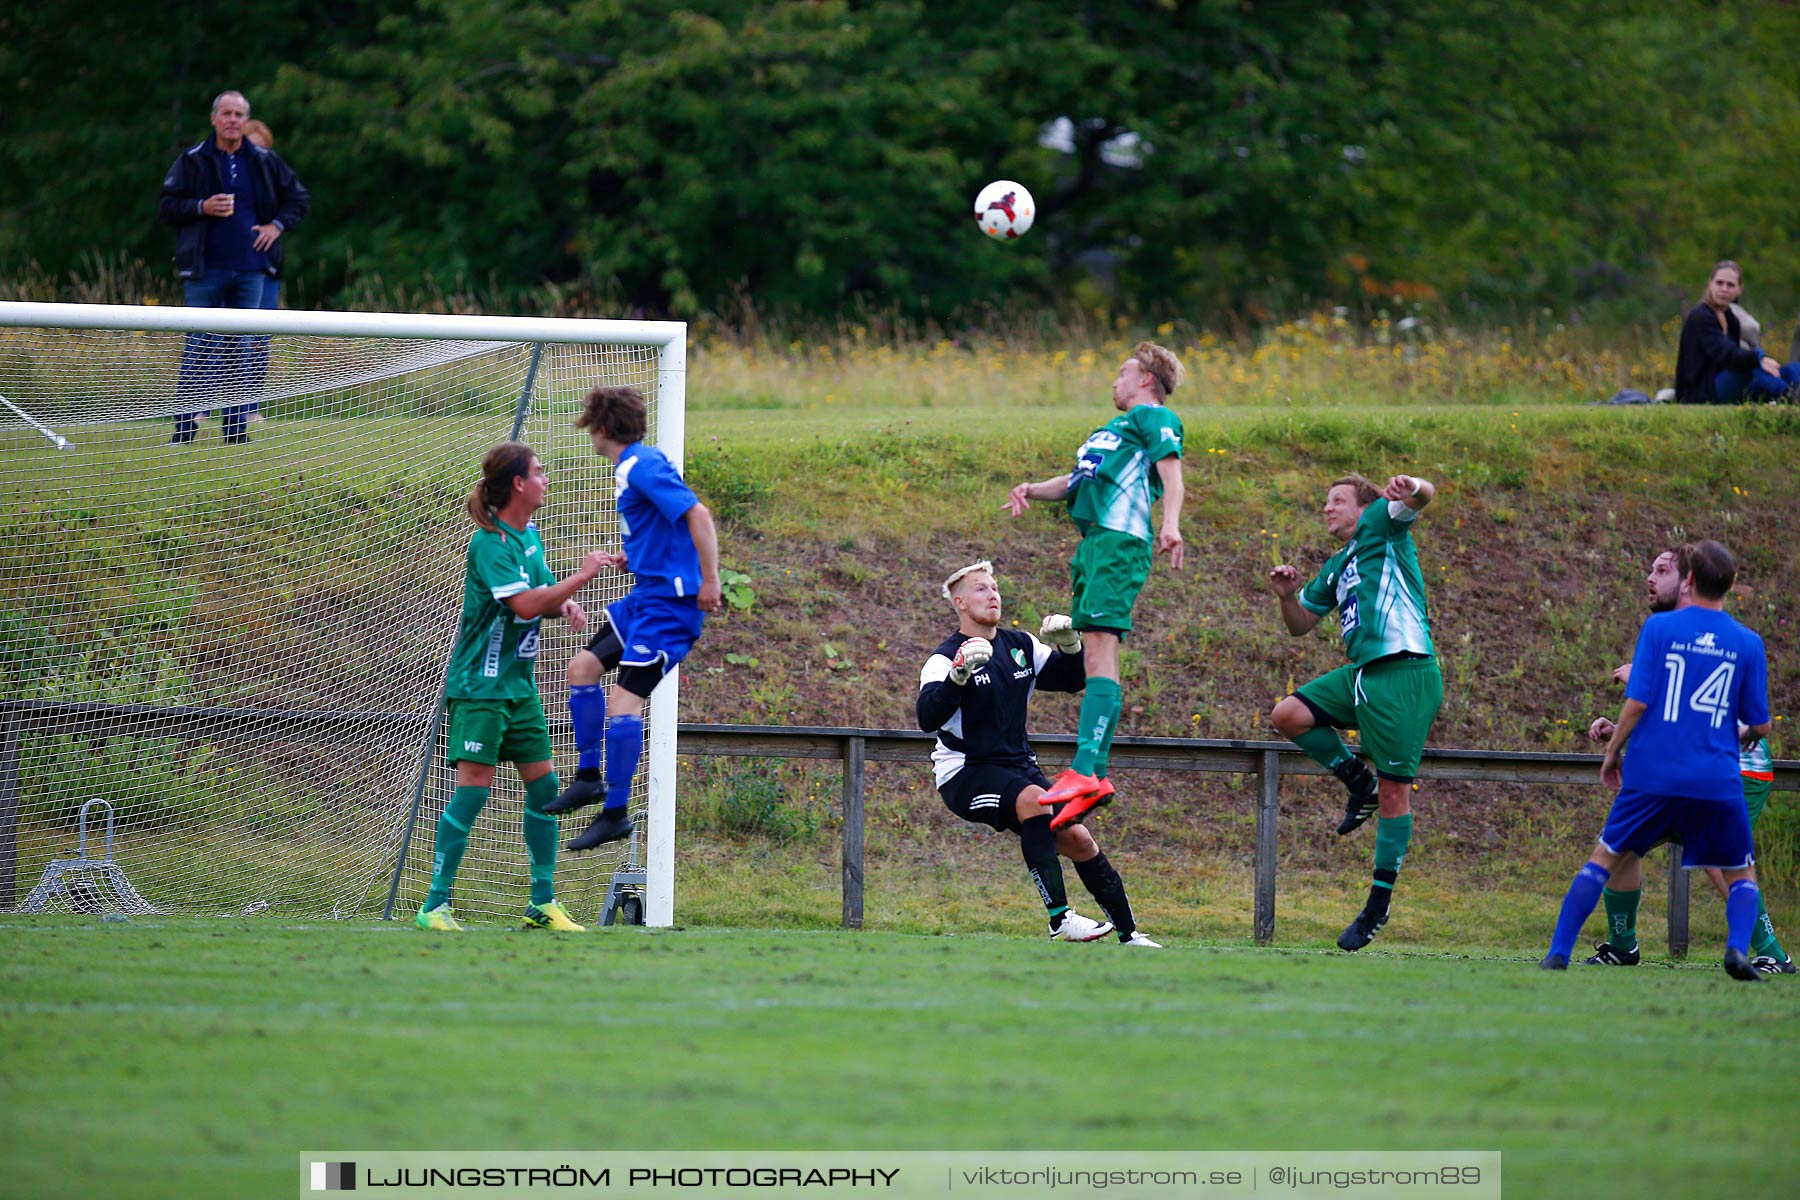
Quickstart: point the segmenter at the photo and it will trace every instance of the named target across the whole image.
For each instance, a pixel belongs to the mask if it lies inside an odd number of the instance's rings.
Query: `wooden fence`
[[[26,726],[70,735],[205,738],[228,734],[267,736],[279,734],[314,741],[355,732],[365,736],[373,723],[424,732],[433,714],[329,711],[285,711],[37,701],[0,701],[0,908],[10,908],[16,889],[16,845],[20,739]],[[721,756],[836,761],[842,763],[842,925],[861,928],[864,908],[865,767],[868,762],[906,762],[925,769],[934,736],[911,730],[707,724],[682,724],[678,731],[678,753],[689,756]],[[1118,769],[1244,774],[1256,778],[1253,937],[1261,945],[1274,938],[1280,780],[1283,775],[1326,775],[1325,771],[1286,741],[1118,737],[1111,748],[1111,764]],[[1420,779],[1598,787],[1599,755],[1426,748]],[[1669,876],[1668,933],[1671,953],[1685,955],[1688,941],[1688,878],[1672,854]],[[1067,761],[1075,740],[1071,734],[1049,734],[1032,739],[1047,765]],[[1785,760],[1775,764],[1776,790],[1800,792],[1800,761]]]
[[[863,922],[865,766],[867,762],[908,762],[924,768],[935,736],[911,730],[699,724],[683,724],[678,731],[678,752],[683,755],[836,760],[842,762],[842,925],[859,929]],[[1267,944],[1274,936],[1277,869],[1279,787],[1281,776],[1329,774],[1287,741],[1116,737],[1109,762],[1114,769],[1246,774],[1256,778],[1253,935],[1258,944]],[[1426,748],[1420,779],[1563,785],[1599,786],[1600,755]],[[1688,879],[1676,853],[1670,853],[1668,932],[1671,953],[1685,956],[1688,943]],[[1073,735],[1033,735],[1033,744],[1045,764],[1066,764],[1076,740]],[[1800,792],[1800,761],[1777,762],[1775,789]]]

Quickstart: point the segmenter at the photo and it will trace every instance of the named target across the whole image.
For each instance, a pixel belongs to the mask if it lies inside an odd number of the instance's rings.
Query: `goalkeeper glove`
[[[1082,650],[1082,641],[1080,633],[1072,628],[1071,617],[1060,614],[1050,614],[1043,619],[1039,632],[1039,639],[1068,654],[1072,655]]]
[[[953,657],[948,679],[958,686],[966,685],[974,671],[985,664],[991,659],[993,651],[992,645],[987,639],[975,637],[965,641]]]

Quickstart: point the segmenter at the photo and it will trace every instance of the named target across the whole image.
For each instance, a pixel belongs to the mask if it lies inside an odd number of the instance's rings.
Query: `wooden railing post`
[[[1267,945],[1274,937],[1277,858],[1277,836],[1279,789],[1279,751],[1265,750],[1261,756],[1255,830],[1254,875],[1254,938],[1258,945]]]
[[[3,721],[3,731],[0,735],[0,911],[14,911],[17,901],[17,829],[21,728],[22,722],[16,714],[8,714]]]
[[[866,740],[861,736],[850,736],[844,740],[843,771],[842,898],[842,926],[848,929],[861,929],[863,924],[864,882],[864,797]]]
[[[1689,941],[1689,876],[1682,866],[1682,846],[1672,843],[1667,846],[1669,869],[1667,919],[1669,952],[1672,958],[1686,958]]]

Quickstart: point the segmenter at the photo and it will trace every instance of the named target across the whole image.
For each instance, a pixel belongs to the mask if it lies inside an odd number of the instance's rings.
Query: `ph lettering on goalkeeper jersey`
[[[537,695],[534,666],[539,646],[541,619],[519,617],[506,602],[510,597],[538,587],[554,585],[556,581],[545,560],[543,546],[534,521],[520,531],[498,521],[496,533],[479,528],[471,538],[466,555],[465,593],[459,630],[446,679],[446,697],[464,700],[515,700]]]
[[[1083,531],[1091,527],[1107,528],[1146,541],[1152,540],[1151,505],[1163,495],[1163,483],[1154,465],[1166,457],[1181,457],[1183,428],[1179,415],[1161,405],[1140,403],[1091,434],[1078,454],[1076,467],[1070,475],[1069,514]]]
[[[1350,542],[1332,556],[1298,595],[1300,605],[1319,616],[1337,609],[1347,656],[1357,666],[1398,654],[1434,655],[1424,584],[1410,530],[1419,513],[1403,502],[1379,499],[1365,508]]]
[[[1623,764],[1624,787],[1648,793],[1696,799],[1738,799],[1742,794],[1738,725],[1757,726],[1769,720],[1766,657],[1761,637],[1724,612],[1695,606],[1650,616],[1640,634],[1625,695],[1647,706],[1630,736]]]
[[[702,580],[698,552],[684,517],[699,501],[668,457],[658,448],[640,442],[625,448],[614,470],[617,509],[623,534],[623,550],[635,581],[633,590],[641,594],[691,597],[698,594]]]
[[[1000,629],[992,637],[993,658],[972,672],[968,683],[958,686],[949,679],[953,659],[968,636],[957,631],[940,644],[922,668],[916,709],[920,729],[939,735],[932,754],[936,784],[941,787],[970,761],[1020,767],[1035,765],[1026,730],[1029,699],[1034,689],[1077,693],[1086,685],[1084,658],[1054,649],[1023,630]]]

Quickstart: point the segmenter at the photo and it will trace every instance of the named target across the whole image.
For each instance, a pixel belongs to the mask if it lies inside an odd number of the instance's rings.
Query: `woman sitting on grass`
[[[1681,333],[1677,359],[1675,388],[1678,403],[1717,404],[1779,400],[1800,390],[1800,361],[1783,364],[1758,350],[1741,346],[1742,329],[1731,307],[1742,291],[1742,271],[1736,263],[1727,259],[1716,264],[1704,298],[1687,314]]]

